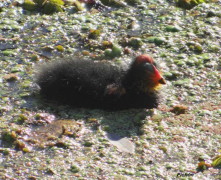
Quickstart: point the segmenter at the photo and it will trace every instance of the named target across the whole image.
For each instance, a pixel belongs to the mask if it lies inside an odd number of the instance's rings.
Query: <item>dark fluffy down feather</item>
[[[40,87],[40,93],[44,99],[56,102],[60,104],[67,105],[74,107],[95,108],[111,110],[118,110],[132,108],[154,108],[158,106],[158,96],[156,91],[150,91],[144,92],[139,89],[136,80],[137,77],[133,75],[135,73],[131,71],[131,67],[126,71],[122,70],[122,69],[105,62],[94,62],[90,60],[67,60],[59,61],[43,66],[38,73],[36,78],[36,82]]]

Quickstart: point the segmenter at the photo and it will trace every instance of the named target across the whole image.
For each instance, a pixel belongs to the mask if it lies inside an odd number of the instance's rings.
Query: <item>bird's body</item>
[[[123,70],[123,69],[104,62],[96,62],[88,60],[73,59],[75,60],[67,60],[50,63],[42,68],[38,74],[36,82],[40,87],[40,94],[45,98],[62,104],[66,104],[75,107],[96,108],[103,109],[116,110],[132,108],[155,108],[158,104],[158,94],[155,88],[159,83],[154,83],[151,73],[146,78],[146,68],[139,62],[135,60],[127,70]],[[163,77],[159,77],[158,81]]]

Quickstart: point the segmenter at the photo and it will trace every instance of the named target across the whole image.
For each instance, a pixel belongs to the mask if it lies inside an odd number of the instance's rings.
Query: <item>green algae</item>
[[[59,14],[45,15],[25,12],[19,7],[9,8],[4,4],[0,22],[2,24],[0,42],[5,49],[1,50],[0,97],[0,127],[1,135],[5,128],[9,132],[15,131],[18,139],[30,138],[26,142],[28,146],[21,142],[16,149],[13,141],[7,148],[5,143],[1,144],[0,151],[4,173],[0,175],[2,179],[7,179],[6,174],[10,174],[10,178],[23,179],[29,178],[68,179],[104,179],[122,178],[127,179],[155,179],[176,178],[178,174],[193,171],[197,168],[198,159],[203,154],[207,155],[208,160],[213,161],[220,143],[220,128],[219,124],[220,114],[220,100],[219,96],[220,82],[219,70],[220,60],[218,55],[220,48],[217,38],[220,33],[220,22],[213,18],[219,17],[219,6],[213,2],[199,5],[183,14],[183,10],[177,8],[165,1],[150,1],[133,6],[115,7],[114,12],[101,12],[93,14],[89,12],[74,12],[69,14],[65,11]],[[73,109],[66,107],[50,106],[46,103],[42,103],[38,98],[38,90],[34,83],[34,73],[41,64],[58,59],[63,60],[66,55],[81,57],[83,50],[87,51],[87,57],[93,60],[109,61],[114,64],[129,64],[131,56],[142,53],[151,54],[160,64],[162,73],[167,79],[167,86],[163,88],[161,105],[158,109],[151,112],[145,110],[139,115],[141,110],[128,110],[120,112],[105,112],[97,110]],[[131,142],[136,144],[135,151],[133,155],[122,152],[116,147],[109,143],[105,135],[106,131],[127,137]],[[218,175],[218,169],[213,168],[196,174],[192,178],[201,179],[216,179]],[[136,49],[132,46],[128,47],[121,44],[121,37],[142,39],[143,44]],[[89,29],[102,29],[102,34],[95,39],[95,43],[91,45],[91,49],[86,46]],[[112,44],[120,43],[121,52],[120,56],[112,58],[103,56],[108,47],[112,53]],[[49,117],[40,115],[43,112],[55,115],[57,119],[67,119],[79,125],[64,122],[54,126]],[[180,104],[184,105],[189,108],[186,114],[177,114],[170,112],[171,108]],[[14,82],[8,82],[2,77],[13,72],[20,78]],[[139,25],[138,29],[127,29],[133,18]],[[178,26],[182,29],[177,32],[167,31],[168,26]],[[12,50],[16,46],[15,55],[3,55],[3,50]],[[149,37],[162,38],[163,42],[158,44]],[[71,172],[71,166],[75,166],[81,170],[75,173]],[[56,49],[56,45],[61,45],[66,49],[62,52]],[[52,47],[52,51],[42,51],[41,47]],[[89,147],[83,146],[86,141],[94,144]],[[19,120],[20,115],[24,115],[25,119]],[[198,51],[196,45],[200,45],[202,49]],[[27,93],[25,96],[21,96],[22,92]],[[109,41],[103,45],[102,41]],[[14,37],[18,37],[15,42]]]
[[[111,6],[120,7],[124,7],[125,6],[125,2],[124,1],[110,0],[101,0],[101,1],[104,5]]]
[[[52,2],[54,1],[50,1],[48,2],[47,2],[44,4],[42,12],[46,14],[50,14],[48,15],[59,12],[63,12],[63,10],[60,4],[58,3]]]
[[[110,58],[113,58],[121,56],[122,52],[122,50],[120,46],[115,44],[115,45],[112,46],[112,49],[106,49],[104,53],[106,54],[104,55]]]
[[[221,168],[221,156],[220,155],[216,157],[215,157],[212,162],[211,165],[212,166],[215,168]]]
[[[166,41],[164,37],[151,37],[147,38],[148,42],[153,43],[154,43],[159,46],[166,43]]]
[[[5,56],[14,56],[18,53],[14,50],[5,50],[1,52],[3,53],[2,54]]]
[[[204,3],[207,1],[203,0],[175,0],[179,8],[180,7],[184,9],[191,9],[196,6],[202,3]]]
[[[180,27],[176,26],[175,26],[170,25],[166,26],[165,30],[168,32],[178,32],[182,30]]]
[[[16,141],[17,137],[16,133],[14,132],[16,131],[12,131],[6,130],[1,133],[1,138],[2,142],[8,146],[12,146],[15,141]]]
[[[70,167],[70,171],[73,173],[78,173],[80,171],[79,167],[75,166],[77,165],[73,165]]]
[[[57,45],[55,48],[58,50],[56,51],[64,52],[65,49],[64,48],[62,45]]]
[[[128,42],[128,46],[131,46],[136,49],[140,48],[143,44],[142,40],[139,38],[135,38],[133,37],[129,39]]]
[[[22,7],[26,10],[31,11],[33,11],[37,9],[37,4],[36,4],[31,0],[25,0],[23,4],[22,3]]]
[[[47,14],[51,14],[59,12],[63,12],[63,11],[62,7],[64,6],[64,2],[61,0],[25,0],[21,5],[25,10],[32,11],[39,11],[39,9],[42,13]]]

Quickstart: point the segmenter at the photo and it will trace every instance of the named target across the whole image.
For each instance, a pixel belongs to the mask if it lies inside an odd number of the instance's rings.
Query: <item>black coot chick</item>
[[[114,66],[106,62],[95,62],[91,60],[74,59],[59,61],[52,63],[50,63],[42,67],[38,73],[36,79],[37,84],[40,86],[40,93],[45,99],[65,105],[69,105],[73,107],[94,108],[110,110],[119,110],[133,108],[157,108],[159,101],[158,90],[159,84],[165,84],[165,81],[158,70],[156,65],[152,58],[148,55],[141,55],[136,57],[127,70]]]

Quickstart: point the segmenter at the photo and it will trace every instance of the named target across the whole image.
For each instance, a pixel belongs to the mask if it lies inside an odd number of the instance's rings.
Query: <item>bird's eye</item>
[[[147,71],[154,72],[154,68],[152,64],[149,63],[145,63],[144,66]]]

